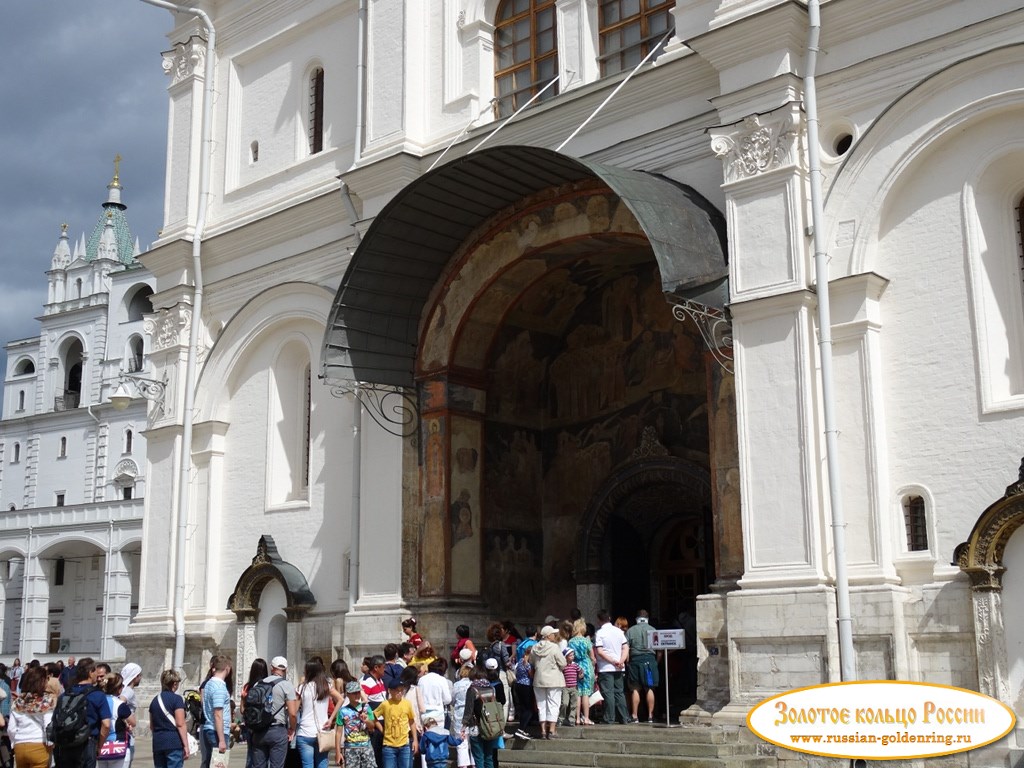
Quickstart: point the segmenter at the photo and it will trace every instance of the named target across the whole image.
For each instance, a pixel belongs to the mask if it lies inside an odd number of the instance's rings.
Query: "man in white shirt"
[[[439,658],[430,663],[427,674],[420,677],[415,689],[418,700],[418,710],[422,723],[432,716],[438,724],[445,724],[445,715],[453,698],[453,683],[444,676],[447,669],[447,660]]]
[[[625,634],[617,627],[612,624],[607,610],[602,609],[596,614],[599,627],[595,634],[595,654],[597,663],[596,667],[599,689],[604,700],[604,708],[603,723],[614,724],[617,718],[624,724],[631,722],[628,713],[623,685],[625,668],[629,657],[629,646]]]

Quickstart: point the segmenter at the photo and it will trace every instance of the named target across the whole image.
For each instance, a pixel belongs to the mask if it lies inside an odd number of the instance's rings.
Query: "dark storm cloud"
[[[4,4],[0,25],[0,197],[0,343],[39,334],[37,318],[46,299],[46,271],[63,222],[67,222],[72,243],[84,232],[88,235],[100,215],[116,153],[122,155],[121,178],[129,223],[144,251],[155,237],[162,221],[168,81],[162,70],[160,52],[170,47],[166,34],[172,27],[172,14],[136,0],[32,0]]]

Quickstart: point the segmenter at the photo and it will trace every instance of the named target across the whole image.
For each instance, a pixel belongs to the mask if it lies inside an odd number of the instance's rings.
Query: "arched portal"
[[[726,293],[723,224],[718,212],[691,189],[654,175],[592,164],[533,147],[502,147],[465,157],[427,174],[406,188],[378,215],[356,252],[337,295],[324,346],[322,373],[329,380],[353,380],[417,390],[421,440],[407,446],[405,475],[419,490],[404,497],[405,525],[416,534],[415,564],[405,569],[404,593],[424,607],[479,601],[489,615],[534,621],[541,611],[565,615],[580,602],[580,588],[627,591],[615,569],[590,568],[578,549],[592,497],[654,444],[666,461],[685,463],[704,479],[693,501],[654,486],[637,489],[608,520],[634,526],[630,508],[651,509],[648,527],[635,536],[637,551],[653,552],[657,528],[684,518],[691,506],[703,522],[728,469],[735,485],[736,455],[712,462],[718,442],[735,449],[735,435],[720,441],[712,433],[736,429],[730,374],[715,370],[696,326],[673,317],[671,303],[686,295],[720,310]],[[664,589],[653,564],[643,577],[653,594]],[[739,532],[738,502],[730,511],[732,535]],[[739,575],[740,546],[731,550],[734,577]],[[716,571],[713,562],[703,562],[707,575]]]
[[[302,572],[293,564],[282,559],[272,536],[264,535],[259,538],[255,555],[250,565],[240,576],[226,606],[236,615],[236,666],[244,673],[258,656],[257,647],[274,650],[268,656],[284,655],[291,660],[290,674],[294,673],[301,656],[301,620],[317,603]],[[243,675],[236,675],[236,681],[239,686]],[[265,608],[268,615],[262,615]]]

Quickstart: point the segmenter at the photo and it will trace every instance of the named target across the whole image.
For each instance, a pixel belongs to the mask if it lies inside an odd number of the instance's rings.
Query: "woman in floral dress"
[[[568,647],[574,651],[576,663],[581,667],[578,685],[582,715],[581,724],[592,726],[593,722],[590,718],[590,696],[594,693],[595,677],[595,660],[592,642],[587,635],[586,622],[581,618],[575,621],[573,625],[573,635],[568,642]]]

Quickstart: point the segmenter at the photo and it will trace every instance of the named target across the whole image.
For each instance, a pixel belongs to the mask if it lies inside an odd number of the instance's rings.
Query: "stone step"
[[[723,727],[683,726],[672,728],[664,728],[643,723],[631,725],[559,726],[558,732],[559,738],[572,739],[607,740],[699,744],[734,744],[741,743],[739,727]],[[511,734],[515,729],[514,723],[506,729]],[[530,732],[535,735],[538,731],[535,726]]]
[[[502,764],[522,768],[576,766],[583,768],[664,768],[775,768],[775,758],[756,755],[756,744],[740,738],[739,729],[698,727],[656,728],[644,724],[626,726],[561,727],[558,731],[558,737],[549,741],[536,737],[528,741],[508,737],[499,758]]]
[[[544,749],[554,742],[567,742],[569,746],[563,748],[575,751],[614,754],[636,754],[662,756],[717,757],[753,754],[754,750],[750,745],[735,743],[715,744],[678,741],[650,740],[643,739],[641,734],[636,734],[631,738],[617,737],[609,733],[603,738],[590,738],[589,735],[564,737],[560,731],[557,739],[550,741],[545,741],[537,737],[530,741],[506,739],[506,749],[515,750],[523,750]]]
[[[661,756],[621,754],[610,754],[576,751],[534,750],[505,750],[500,751],[499,759],[502,766],[515,766],[519,768],[557,768],[561,766],[570,766],[574,768],[666,768],[776,768],[775,758],[752,755],[716,758],[710,757]]]

